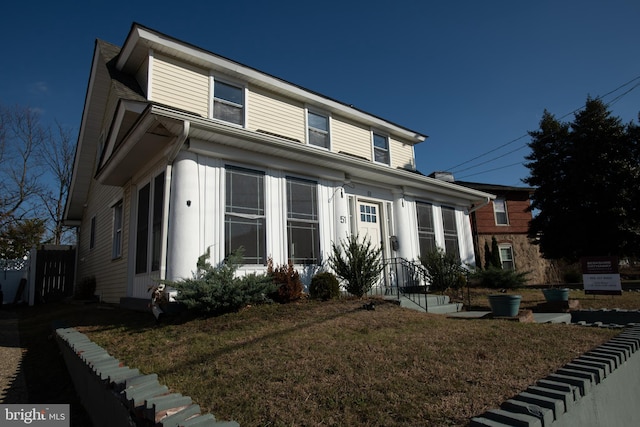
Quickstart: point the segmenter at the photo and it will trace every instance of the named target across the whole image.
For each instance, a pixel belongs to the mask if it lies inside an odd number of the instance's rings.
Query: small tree
[[[339,244],[332,243],[332,253],[329,258],[329,264],[337,276],[346,282],[346,290],[353,295],[361,297],[370,290],[379,279],[381,273],[384,267],[381,256],[381,248],[373,246],[372,242],[368,236],[361,240],[358,235],[354,236],[347,236],[347,240],[341,240]]]
[[[489,242],[485,241],[484,250],[484,270],[495,269],[502,269],[502,262],[500,258],[500,252],[497,240],[494,235],[491,242],[491,249],[488,243]]]

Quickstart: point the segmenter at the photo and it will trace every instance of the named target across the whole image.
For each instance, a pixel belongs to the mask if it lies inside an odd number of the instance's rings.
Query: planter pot
[[[550,288],[548,289],[543,289],[542,291],[544,295],[547,302],[564,301],[568,301],[569,297],[569,288]]]
[[[521,295],[501,294],[488,295],[489,302],[493,315],[497,317],[514,317],[518,315],[521,299]]]

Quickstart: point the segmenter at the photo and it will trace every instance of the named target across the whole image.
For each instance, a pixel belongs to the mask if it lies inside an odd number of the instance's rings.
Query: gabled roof
[[[243,149],[258,152],[265,150],[277,158],[277,152],[284,158],[295,159],[317,166],[318,170],[349,171],[339,173],[346,181],[352,177],[366,180],[383,181],[402,189],[403,194],[420,195],[427,191],[434,195],[434,200],[456,200],[460,205],[482,203],[494,197],[480,190],[434,179],[414,172],[375,165],[370,161],[332,152],[309,151],[307,147],[278,136],[227,125],[200,116],[194,113],[148,101],[145,95],[133,76],[149,55],[149,50],[170,55],[210,70],[217,70],[302,101],[308,104],[317,105],[402,138],[415,144],[425,140],[426,136],[306,89],[134,23],[122,49],[103,41],[96,41],[78,141],[71,184],[64,217],[67,225],[77,225],[82,217],[91,182],[95,175],[99,182],[108,185],[123,185],[137,169],[139,163],[147,161],[146,152],[156,151],[170,159],[190,136],[199,141],[215,141],[231,150]],[[101,135],[107,107],[117,100],[108,135]],[[100,143],[105,144],[97,160],[96,152]],[[96,160],[100,166],[96,175]]]
[[[178,58],[186,62],[206,69],[223,73],[230,77],[235,77],[251,84],[271,90],[308,104],[327,110],[337,112],[344,116],[402,137],[414,144],[422,142],[428,137],[424,134],[407,128],[363,111],[351,105],[344,103],[230,59],[177,39],[134,22],[117,60],[117,68],[133,75],[146,59],[151,48],[155,52]]]
[[[73,171],[68,198],[66,203],[64,216],[66,224],[73,224],[81,218],[90,184],[94,174],[95,155],[102,131],[102,124],[107,106],[110,92],[114,93],[122,99],[141,101],[147,100],[136,80],[117,69],[115,62],[120,50],[117,46],[101,40],[96,40],[90,74],[87,89],[74,161]]]

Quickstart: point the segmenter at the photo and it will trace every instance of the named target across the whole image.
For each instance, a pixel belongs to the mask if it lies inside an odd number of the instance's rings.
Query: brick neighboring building
[[[461,181],[455,181],[456,184],[496,195],[495,199],[484,206],[471,213],[470,218],[477,265],[484,265],[485,241],[491,248],[491,241],[494,236],[499,244],[501,262],[504,269],[513,269],[517,271],[530,271],[527,284],[531,285],[557,282],[558,278],[552,263],[541,256],[538,246],[531,243],[527,236],[529,223],[532,218],[532,213],[528,210],[530,205],[530,196],[534,189],[529,187],[519,187]]]

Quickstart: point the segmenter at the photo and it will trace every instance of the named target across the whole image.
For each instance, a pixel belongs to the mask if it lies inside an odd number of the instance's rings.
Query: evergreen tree
[[[584,109],[577,113],[571,123],[562,123],[547,111],[543,114],[539,130],[529,133],[532,139],[529,145],[532,151],[527,158],[530,175],[523,181],[536,188],[532,198],[531,209],[539,212],[530,223],[529,236],[537,242],[544,257],[554,259],[562,258],[574,261],[583,256],[607,255],[628,256],[638,254],[640,246],[640,217],[638,213],[638,189],[640,185],[638,146],[638,128],[633,124],[623,125],[619,118],[613,117],[602,101],[588,98]]]

